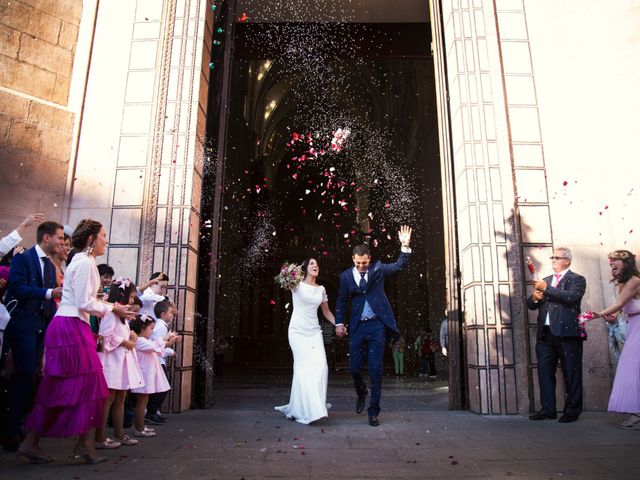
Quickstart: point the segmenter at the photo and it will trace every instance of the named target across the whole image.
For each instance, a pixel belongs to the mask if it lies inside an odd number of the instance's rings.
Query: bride
[[[328,368],[325,353],[321,328],[319,324],[317,312],[320,305],[324,317],[335,326],[335,318],[329,308],[327,295],[324,287],[316,284],[319,268],[317,260],[309,257],[302,265],[303,279],[292,292],[293,298],[293,311],[289,325],[288,336],[290,346],[294,357],[292,385],[289,404],[274,408],[278,411],[283,412],[287,417],[300,423],[307,424],[328,416],[327,411],[326,397],[328,376]]]

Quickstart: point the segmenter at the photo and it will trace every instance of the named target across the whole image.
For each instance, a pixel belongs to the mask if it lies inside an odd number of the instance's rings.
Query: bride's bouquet
[[[280,273],[274,277],[275,283],[280,287],[286,290],[291,290],[295,289],[303,278],[303,274],[301,266],[297,264],[293,263],[289,263],[285,262],[281,267]]]

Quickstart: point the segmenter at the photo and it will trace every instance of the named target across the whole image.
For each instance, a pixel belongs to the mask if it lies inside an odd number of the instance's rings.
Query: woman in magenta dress
[[[608,255],[612,274],[612,281],[617,282],[618,292],[617,301],[611,306],[600,312],[596,313],[594,318],[603,317],[609,321],[613,321],[617,312],[622,311],[628,315],[628,335],[618,363],[613,387],[608,406],[609,411],[631,414],[628,419],[619,424],[620,429],[640,429],[640,272],[636,265],[635,256],[628,250],[616,250]]]
[[[106,232],[99,222],[92,220],[82,220],[74,232],[72,242],[77,252],[66,270],[62,297],[59,307],[46,332],[43,376],[37,392],[33,410],[26,422],[27,436],[18,449],[18,456],[23,456],[33,463],[47,463],[54,460],[42,452],[39,445],[40,437],[60,437],[79,436],[78,440],[73,450],[73,454],[88,464],[101,463],[107,459],[96,455],[93,440],[93,429],[102,424],[104,400],[109,396],[100,360],[96,351],[96,344],[90,328],[89,315],[101,317],[111,311],[120,317],[134,318],[129,306],[107,304],[98,300],[97,295],[100,279],[95,258],[104,254],[108,243]]]

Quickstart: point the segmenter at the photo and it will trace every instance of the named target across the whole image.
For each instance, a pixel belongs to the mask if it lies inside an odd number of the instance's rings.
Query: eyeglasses
[[[553,256],[549,256],[550,260],[555,260],[568,259],[567,257]]]

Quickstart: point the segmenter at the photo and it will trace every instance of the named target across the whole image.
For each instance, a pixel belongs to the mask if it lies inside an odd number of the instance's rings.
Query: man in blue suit
[[[54,299],[62,297],[62,287],[56,287],[56,276],[55,267],[50,259],[64,245],[64,233],[63,226],[55,222],[47,221],[37,227],[37,245],[16,256],[12,260],[6,297],[6,302],[17,299],[17,305],[13,311],[5,333],[6,344],[11,353],[15,370],[9,382],[9,411],[4,430],[3,449],[14,452],[20,441],[22,420],[31,400],[33,394],[37,372],[40,367],[43,350],[44,332],[56,309]]]
[[[336,308],[336,335],[341,336],[347,335],[344,320],[348,298],[351,304],[349,355],[349,371],[353,378],[357,396],[356,412],[360,414],[363,410],[368,390],[360,371],[367,359],[371,387],[371,397],[368,412],[368,421],[371,426],[379,426],[380,401],[383,370],[383,358],[386,342],[386,328],[397,333],[398,329],[390,304],[384,290],[384,278],[403,269],[407,262],[411,253],[409,246],[411,235],[411,228],[403,225],[398,234],[401,245],[401,254],[395,263],[385,264],[378,261],[372,263],[368,245],[359,245],[354,248],[352,258],[355,266],[341,273]]]

